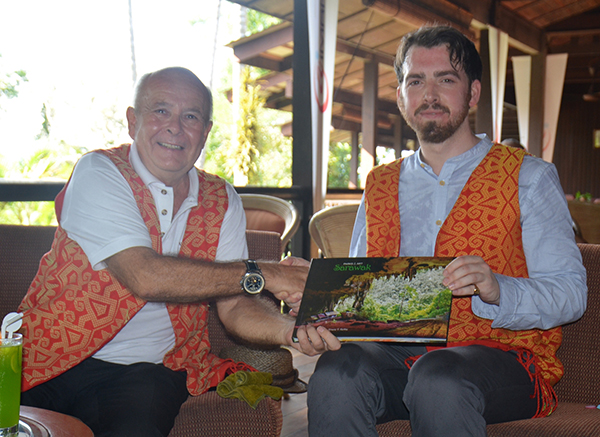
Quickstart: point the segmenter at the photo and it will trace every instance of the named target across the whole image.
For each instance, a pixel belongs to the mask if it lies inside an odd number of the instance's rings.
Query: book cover
[[[307,324],[326,327],[342,341],[385,341],[431,343],[446,343],[452,295],[450,290],[443,285],[443,269],[455,258],[423,257],[398,257],[394,258],[329,258],[312,260],[301,305],[296,322],[296,327]],[[297,341],[295,329],[293,337]]]

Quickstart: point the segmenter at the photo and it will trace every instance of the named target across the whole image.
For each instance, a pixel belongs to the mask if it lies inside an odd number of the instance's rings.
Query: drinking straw
[[[15,331],[17,331],[22,325],[22,321],[23,313],[19,313],[11,312],[6,315],[3,320],[1,328],[0,337],[1,339],[8,338],[12,338]],[[7,332],[8,336],[5,335]]]

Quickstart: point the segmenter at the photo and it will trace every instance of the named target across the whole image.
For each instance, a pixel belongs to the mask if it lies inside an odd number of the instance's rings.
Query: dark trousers
[[[131,365],[118,365],[90,358],[55,378],[22,393],[21,404],[36,407],[48,409],[77,417],[90,427],[96,436],[129,436],[168,436],[181,405],[188,397],[185,372],[175,372],[163,366],[150,363],[138,363]]]
[[[340,350],[326,353],[319,359],[308,389],[308,407],[309,433],[310,437],[338,435],[364,437],[377,435],[375,424],[397,419],[410,419],[413,436],[486,436],[486,424],[529,418],[533,417],[537,408],[537,400],[533,397],[534,385],[528,373],[516,359],[516,354],[482,346],[457,347],[437,350],[427,353],[424,347],[370,342],[344,344]],[[409,370],[405,364],[406,358],[425,353]]]

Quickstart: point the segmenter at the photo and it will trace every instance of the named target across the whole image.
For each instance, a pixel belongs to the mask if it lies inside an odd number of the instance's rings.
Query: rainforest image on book
[[[296,322],[296,326],[307,324],[325,327],[343,341],[358,340],[419,342],[440,343],[446,341],[452,295],[450,290],[443,285],[443,270],[454,258],[424,257],[399,257],[395,258],[340,258],[316,259],[312,261],[301,305]]]

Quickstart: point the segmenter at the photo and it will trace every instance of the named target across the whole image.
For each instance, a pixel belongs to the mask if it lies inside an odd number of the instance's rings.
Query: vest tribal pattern
[[[467,254],[481,256],[496,273],[514,277],[528,277],[527,268],[521,236],[518,177],[525,152],[495,144],[487,155],[471,174],[456,203],[441,227],[436,240],[435,256],[455,257]],[[561,327],[545,330],[536,329],[517,331],[491,327],[492,321],[478,317],[471,311],[471,297],[453,299],[449,327],[448,347],[480,344],[505,350],[515,350],[525,368],[536,381],[536,394],[538,398],[538,410],[536,417],[548,415],[555,409],[556,399],[552,386],[563,376],[563,366],[556,356],[556,352],[562,341]],[[400,246],[400,221],[398,193],[401,159],[390,164],[377,167],[368,175],[365,193],[365,204],[367,227],[367,257],[399,256]]]
[[[64,372],[91,356],[113,338],[134,315],[145,305],[145,301],[136,297],[105,269],[94,271],[81,247],[59,226],[50,251],[42,258],[38,272],[20,307],[24,313],[23,390],[27,390]],[[191,395],[198,395],[217,385],[227,374],[248,368],[231,360],[222,360],[211,353],[207,327],[208,303],[196,304],[166,304],[175,334],[175,346],[164,357],[163,364],[174,371],[185,370],[187,374],[187,388]],[[228,199],[224,180],[199,170],[199,203],[190,212],[179,256],[214,261],[218,245],[220,228],[228,205]],[[150,234],[153,248],[157,253],[162,253],[160,225],[152,195],[129,162],[130,144],[115,148],[95,151],[110,158],[131,187],[140,212]],[[56,197],[56,213],[59,221],[66,187]]]

